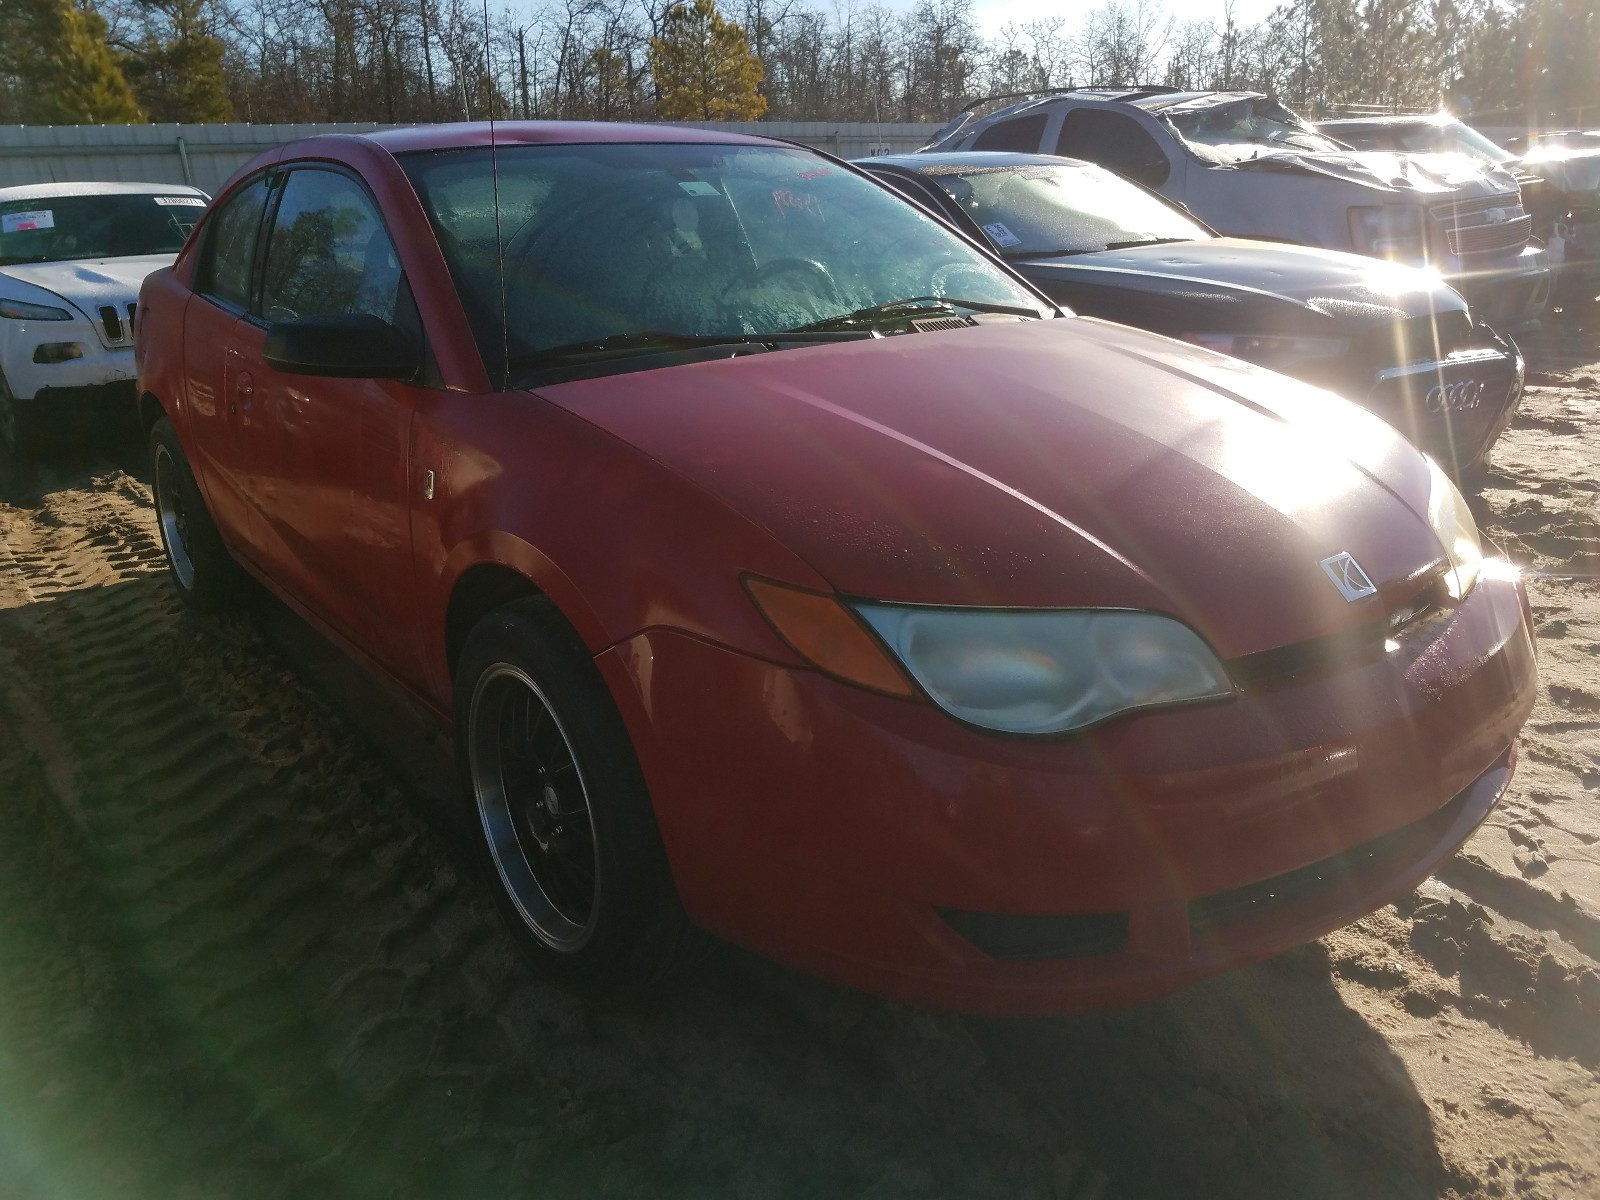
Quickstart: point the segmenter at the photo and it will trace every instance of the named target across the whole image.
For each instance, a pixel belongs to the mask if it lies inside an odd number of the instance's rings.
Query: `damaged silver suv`
[[[1434,269],[1467,297],[1475,313],[1504,333],[1536,322],[1550,294],[1550,272],[1542,246],[1534,240],[1513,173],[1451,155],[1352,152],[1313,128],[1271,97],[1251,92],[1195,92],[1153,86],[1133,89],[1070,89],[980,100],[949,122],[925,151],[986,150],[1053,153],[1098,163],[1179,202],[1220,233],[1350,251]]]

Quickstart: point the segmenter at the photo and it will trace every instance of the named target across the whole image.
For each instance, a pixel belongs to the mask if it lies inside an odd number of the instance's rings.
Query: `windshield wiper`
[[[857,335],[850,333],[810,336],[804,331],[791,331],[757,334],[681,334],[662,331],[638,331],[540,349],[526,354],[513,356],[512,365],[519,369],[553,366],[568,366],[623,356],[726,346],[744,346],[762,350],[788,344],[835,341],[854,336],[871,337],[870,332]]]
[[[1197,240],[1191,237],[1155,237],[1157,238],[1135,239],[1108,242],[1103,249],[1108,251],[1144,246],[1179,243]]]
[[[44,254],[43,255],[0,257],[0,267],[34,264],[57,261],[52,255]]]
[[[799,333],[845,329],[855,326],[868,326],[882,321],[931,312],[954,312],[959,307],[979,312],[1005,314],[1034,319],[1042,318],[1039,309],[952,297],[932,296],[918,296],[883,303],[798,327],[791,332]]]

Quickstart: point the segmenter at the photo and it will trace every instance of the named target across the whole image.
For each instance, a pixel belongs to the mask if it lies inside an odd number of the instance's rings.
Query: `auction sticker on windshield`
[[[18,232],[53,229],[55,224],[52,210],[37,210],[33,211],[0,214],[0,233],[14,233]]]
[[[206,201],[199,197],[183,196],[158,196],[153,198],[155,203],[160,206],[205,207]]]
[[[1021,240],[1004,223],[997,222],[983,225],[982,229],[999,248],[1007,248],[1021,244]]]

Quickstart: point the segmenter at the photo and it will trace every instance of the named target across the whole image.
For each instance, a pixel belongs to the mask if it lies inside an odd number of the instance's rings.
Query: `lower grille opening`
[[[1192,931],[1197,934],[1259,916],[1279,905],[1292,903],[1323,890],[1344,886],[1360,869],[1419,833],[1422,827],[1447,828],[1471,796],[1469,787],[1437,811],[1412,824],[1333,856],[1259,882],[1191,901],[1187,909]]]
[[[1231,678],[1245,689],[1331,670],[1346,670],[1380,660],[1386,652],[1385,640],[1421,635],[1433,620],[1449,614],[1442,565],[1432,565],[1420,579],[1422,587],[1403,601],[1393,602],[1387,612],[1353,628],[1341,632],[1274,649],[1256,652],[1228,660],[1226,664]],[[1385,585],[1388,591],[1398,590],[1394,585]]]
[[[994,959],[1028,960],[1078,958],[1118,953],[1126,947],[1129,915],[1125,912],[1031,916],[938,909],[938,913],[954,930],[974,946]]]

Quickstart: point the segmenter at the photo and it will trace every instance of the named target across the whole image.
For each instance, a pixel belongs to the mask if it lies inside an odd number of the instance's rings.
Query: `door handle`
[[[252,407],[252,400],[254,389],[253,376],[247,371],[241,371],[235,376],[234,400],[231,406],[232,410],[237,414],[239,404],[243,404],[247,411]]]

